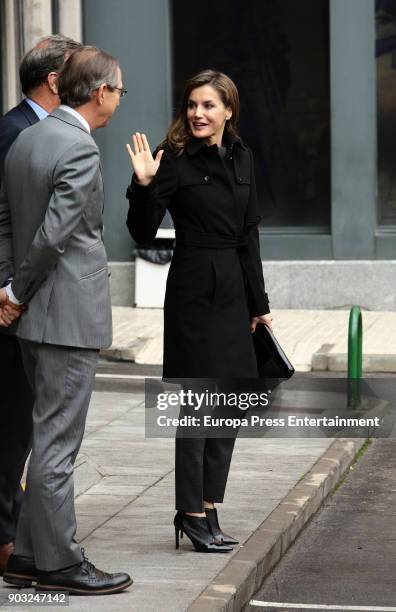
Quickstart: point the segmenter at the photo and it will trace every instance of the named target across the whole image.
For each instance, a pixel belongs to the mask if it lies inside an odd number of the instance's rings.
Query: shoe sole
[[[66,587],[63,585],[59,585],[53,584],[49,585],[45,585],[37,583],[35,587],[36,592],[56,591],[60,591],[69,593],[69,595],[100,595],[113,594],[118,593],[124,590],[133,584],[133,579],[131,579],[123,584],[118,586],[105,589],[99,589],[95,590],[91,589],[80,589],[72,587]]]
[[[232,551],[233,549],[231,548],[227,550],[217,550],[213,549],[211,550],[199,549],[195,549],[195,552],[203,553],[208,554],[226,554]]]
[[[32,583],[37,581],[37,577],[31,575],[19,574],[6,572],[3,576],[3,581],[9,584],[20,587],[31,587]]]

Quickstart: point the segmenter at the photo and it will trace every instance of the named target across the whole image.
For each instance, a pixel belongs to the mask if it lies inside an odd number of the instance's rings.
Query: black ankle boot
[[[223,533],[219,525],[218,517],[216,508],[205,508],[205,511],[210,531],[215,540],[224,545],[237,545],[239,542],[234,538]]]
[[[209,529],[208,521],[206,517],[199,517],[188,515],[180,511],[178,511],[174,519],[176,546],[177,550],[179,547],[179,531],[182,538],[184,532],[194,545],[196,552],[215,553],[223,553],[232,551],[232,547],[220,543],[216,543]]]

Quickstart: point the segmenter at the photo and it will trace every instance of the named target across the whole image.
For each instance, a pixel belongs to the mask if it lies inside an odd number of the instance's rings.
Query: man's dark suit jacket
[[[21,131],[39,121],[39,118],[28,103],[24,99],[20,104],[12,109],[2,117],[0,119],[0,184],[1,184],[4,172],[4,164],[6,156],[12,144]]]
[[[15,325],[10,328],[0,328],[0,365],[2,369],[2,398],[0,402],[0,430],[2,434],[0,442],[0,545],[7,543],[14,540],[21,501],[21,492],[20,483],[26,459],[31,448],[32,416],[33,397],[25,374],[17,338],[14,335]],[[39,118],[27,102],[23,101],[0,119],[0,187],[3,177],[5,159],[10,148],[20,132],[38,122]],[[0,279],[0,286],[5,283],[8,279]]]
[[[24,99],[19,105],[13,108],[2,117],[0,119],[0,188],[3,179],[5,159],[11,146],[19,134],[25,129],[38,122],[39,118],[29,104]],[[0,328],[0,334],[7,335],[14,333],[15,325],[10,328]],[[0,278],[0,287],[4,285],[8,279]]]

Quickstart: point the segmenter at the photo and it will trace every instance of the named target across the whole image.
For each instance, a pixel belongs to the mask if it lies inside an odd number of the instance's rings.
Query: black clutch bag
[[[257,361],[259,377],[268,379],[289,378],[294,374],[295,370],[274,335],[265,324],[257,324],[255,332],[253,334],[253,339]]]

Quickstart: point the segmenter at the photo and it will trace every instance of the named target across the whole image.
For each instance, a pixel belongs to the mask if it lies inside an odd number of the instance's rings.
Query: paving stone
[[[235,449],[225,501],[218,509],[224,529],[239,539],[241,544],[232,553],[224,555],[197,554],[188,538],[184,536],[179,550],[175,550],[173,521],[174,511],[174,440],[144,439],[144,425],[135,426],[141,407],[124,393],[103,394],[94,392],[87,422],[101,410],[104,418],[97,429],[85,437],[76,463],[81,471],[85,465],[100,475],[99,479],[76,499],[78,538],[92,561],[102,569],[109,571],[129,571],[136,583],[124,594],[103,598],[70,598],[70,611],[93,610],[117,611],[134,610],[149,612],[187,610],[190,605],[197,607],[196,598],[209,586],[219,573],[228,571],[228,575],[238,575],[237,562],[227,571],[227,565],[243,548],[262,523],[286,497],[303,475],[312,468],[332,443],[330,439],[281,440],[239,439]],[[246,575],[248,583],[234,595],[235,605],[242,601],[248,591],[264,575],[265,567],[258,563],[255,570],[248,564],[240,575]],[[215,599],[206,599],[205,611],[215,609],[222,601],[223,611],[231,609],[225,593],[217,591]],[[328,470],[333,471],[341,463],[335,450],[327,462]],[[282,541],[271,549],[273,559],[286,544]],[[10,590],[0,585],[0,600]],[[274,522],[274,531],[288,523],[285,517],[284,523]],[[114,404],[125,409],[116,414],[111,410]],[[349,457],[353,457],[353,443],[351,443]]]
[[[347,345],[349,310],[303,310],[275,309],[272,313],[274,317],[274,330],[278,339],[297,371],[324,370],[338,372],[347,370]],[[163,309],[148,309],[124,307],[113,307],[114,338],[112,347],[103,352],[103,356],[134,361],[140,364],[162,364]],[[364,310],[362,314],[363,326],[363,368],[365,372],[396,372],[396,312],[376,312]]]

